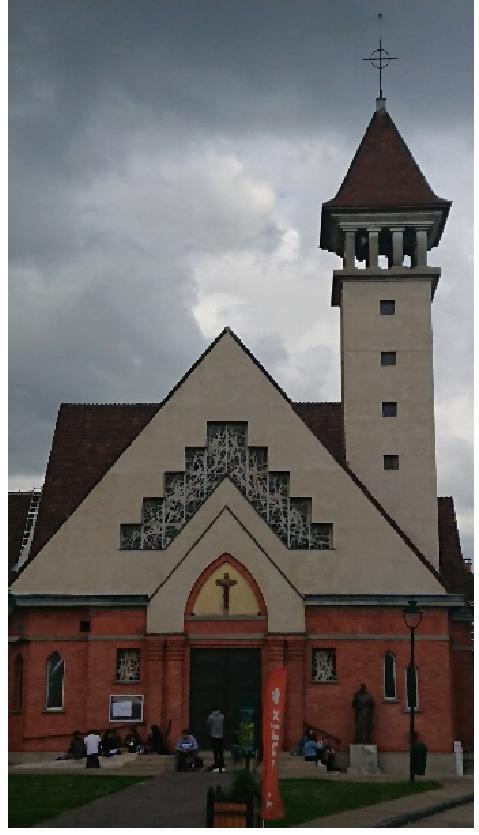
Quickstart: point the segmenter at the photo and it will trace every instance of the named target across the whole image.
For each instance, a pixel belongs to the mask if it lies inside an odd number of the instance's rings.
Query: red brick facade
[[[292,747],[302,733],[304,722],[313,724],[340,738],[339,749],[346,750],[354,737],[354,721],[351,702],[354,692],[364,680],[375,701],[374,740],[380,751],[406,751],[408,747],[408,714],[405,708],[405,670],[409,657],[408,634],[399,608],[336,607],[308,607],[306,611],[306,635],[269,635],[267,617],[248,619],[185,619],[185,633],[166,636],[146,634],[146,608],[68,608],[19,610],[12,616],[11,635],[19,638],[10,644],[10,751],[64,751],[74,729],[109,728],[109,695],[144,694],[144,729],[155,722],[165,729],[171,720],[171,741],[189,721],[189,653],[191,647],[259,647],[262,651],[262,678],[275,665],[286,664],[288,680],[284,749]],[[472,749],[472,660],[470,626],[448,621],[447,609],[426,610],[417,633],[416,658],[419,675],[419,709],[415,724],[432,752],[451,752],[454,738]],[[45,710],[46,659],[55,651],[64,657],[64,710],[55,712]],[[116,683],[116,651],[121,648],[139,648],[141,655],[140,682]],[[312,682],[312,651],[326,648],[336,650],[336,681],[327,683]],[[393,652],[396,660],[396,700],[384,699],[384,653]],[[15,705],[14,667],[20,653],[23,660],[22,707],[18,710]],[[90,633],[80,633],[80,620],[91,620]],[[121,731],[131,723],[113,723]]]

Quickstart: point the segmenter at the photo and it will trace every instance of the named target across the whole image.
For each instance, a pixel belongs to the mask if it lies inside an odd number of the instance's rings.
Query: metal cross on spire
[[[391,60],[398,60],[398,57],[394,57],[390,56],[389,52],[382,47],[381,26],[382,14],[378,12],[379,30],[379,48],[373,51],[369,58],[363,58],[362,60],[367,61],[375,68],[379,70],[379,98],[383,99],[382,88],[382,72],[389,64]]]

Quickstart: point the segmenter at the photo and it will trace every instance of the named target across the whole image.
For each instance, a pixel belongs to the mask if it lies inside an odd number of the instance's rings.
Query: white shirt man
[[[87,757],[86,758],[86,768],[100,768],[99,758],[98,760],[99,747],[101,738],[96,732],[91,730],[84,739]]]

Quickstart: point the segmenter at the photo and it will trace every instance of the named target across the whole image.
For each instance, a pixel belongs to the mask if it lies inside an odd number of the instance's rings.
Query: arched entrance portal
[[[225,716],[225,744],[228,748],[234,741],[245,710],[251,711],[256,730],[256,739],[260,742],[261,722],[261,696],[262,648],[267,630],[267,612],[263,597],[254,579],[242,564],[228,554],[224,554],[208,566],[196,582],[190,594],[185,611],[185,629],[190,647],[189,656],[189,725],[203,748],[209,745],[206,721],[211,709],[221,709]]]

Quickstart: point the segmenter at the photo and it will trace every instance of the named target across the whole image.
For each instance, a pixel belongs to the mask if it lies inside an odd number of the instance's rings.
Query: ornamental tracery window
[[[312,680],[318,682],[329,682],[336,681],[336,649],[329,649],[319,648],[312,651]]]
[[[64,693],[64,660],[58,652],[54,652],[48,657],[46,667],[46,710],[59,710],[63,709]]]
[[[312,501],[310,497],[291,497],[290,492],[290,473],[268,470],[268,450],[264,447],[249,447],[247,441],[247,423],[223,423],[207,422],[207,447],[185,447],[185,471],[164,473],[163,497],[147,497],[143,499],[141,523],[125,524],[120,525],[120,548],[127,550],[164,550],[223,479],[228,476],[236,486],[289,549],[329,550],[333,548],[333,526],[331,522],[312,522]]]
[[[116,676],[117,681],[125,682],[140,681],[140,649],[117,649]]]

